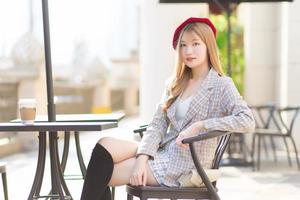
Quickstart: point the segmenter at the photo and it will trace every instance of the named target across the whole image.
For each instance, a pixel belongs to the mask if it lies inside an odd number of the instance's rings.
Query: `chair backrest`
[[[296,119],[299,113],[300,107],[292,107],[288,106],[290,107],[278,108],[276,114],[278,115],[273,115],[274,117],[274,121],[276,126],[279,131],[285,134],[290,135],[292,134],[292,132],[294,125]],[[277,116],[277,118],[275,117]]]
[[[226,134],[228,135],[221,136],[218,141],[218,145],[215,152],[215,157],[212,164],[212,169],[218,169],[220,164],[220,162],[225,151],[227,147],[230,140],[231,134]]]
[[[212,169],[218,169],[220,164],[220,162],[225,151],[228,145],[230,140],[231,134],[221,136],[218,140],[218,145],[215,152],[215,156],[212,165]],[[143,132],[146,131],[147,127],[147,125],[142,125],[144,126],[140,126],[140,128],[134,130],[134,133],[139,133],[139,134],[142,139],[143,135]]]
[[[274,113],[276,109],[275,105],[271,105],[270,103],[270,105],[252,106],[249,107],[253,110],[252,111],[254,116],[256,127],[257,128],[269,128],[272,120],[273,118]]]

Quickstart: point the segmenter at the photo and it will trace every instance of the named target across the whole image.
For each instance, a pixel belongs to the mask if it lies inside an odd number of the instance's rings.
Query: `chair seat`
[[[2,173],[6,172],[6,163],[2,162],[0,162],[0,173]]]
[[[165,187],[159,186],[161,187],[149,186],[135,186],[127,185],[126,188],[127,193],[136,196],[141,197],[162,198],[193,198],[195,199],[210,198],[210,195],[206,187]]]

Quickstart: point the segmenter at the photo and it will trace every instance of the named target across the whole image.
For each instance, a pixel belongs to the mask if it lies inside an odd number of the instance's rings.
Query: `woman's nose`
[[[186,46],[185,50],[185,54],[191,54],[192,52],[192,47],[190,46]]]

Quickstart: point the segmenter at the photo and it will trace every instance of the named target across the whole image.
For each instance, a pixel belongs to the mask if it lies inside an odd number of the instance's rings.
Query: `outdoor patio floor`
[[[260,172],[252,172],[251,167],[222,167],[222,176],[218,182],[219,194],[222,200],[300,200],[300,172],[296,167],[295,160],[293,156],[293,167],[289,167],[286,157],[285,152],[278,152],[279,156],[279,162],[274,164],[272,160],[263,159]],[[7,162],[7,172],[9,195],[9,200],[23,200],[27,199],[32,184],[36,166],[37,150],[16,154],[0,159]],[[100,137],[107,136],[112,136],[125,139],[137,139],[133,135],[132,130],[142,124],[136,117],[131,118],[126,118],[120,122],[119,128],[109,130],[101,132],[92,132],[94,133],[85,132],[80,135],[80,140],[84,158],[86,163],[88,162],[90,155],[95,143]],[[66,170],[66,174],[79,174],[79,166],[76,157],[76,151],[73,137],[71,137],[71,141],[69,157]],[[81,180],[66,180],[67,184],[72,195],[75,200],[79,200],[83,181]],[[41,194],[48,194],[50,186],[49,160],[47,160],[44,181]],[[126,200],[126,193],[124,187],[116,187],[116,200]],[[3,192],[1,186],[0,193],[0,200],[3,200]],[[62,141],[59,142],[60,149],[62,149]]]

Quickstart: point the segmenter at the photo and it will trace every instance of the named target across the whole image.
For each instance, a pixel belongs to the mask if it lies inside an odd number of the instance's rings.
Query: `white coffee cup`
[[[18,103],[19,107],[20,114],[21,120],[23,124],[34,124],[35,119],[36,115],[36,100],[34,99],[29,98],[25,98],[23,99],[19,99]]]

